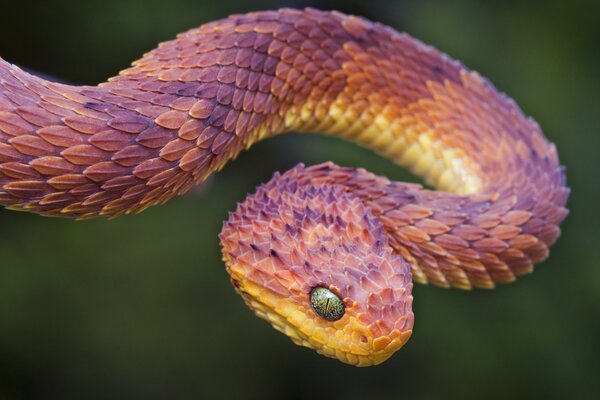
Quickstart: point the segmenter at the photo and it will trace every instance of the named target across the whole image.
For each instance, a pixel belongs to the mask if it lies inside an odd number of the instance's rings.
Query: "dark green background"
[[[227,167],[203,189],[140,214],[107,221],[74,222],[0,210],[0,399],[74,399],[311,398],[315,399],[492,398],[593,398],[600,392],[600,253],[599,230],[600,86],[600,7],[597,1],[504,2],[388,1],[236,1],[97,1],[2,2],[0,14],[0,56],[12,62],[69,82],[92,84],[104,80],[156,45],[181,31],[233,13],[281,6],[335,8],[381,21],[430,43],[484,74],[539,121],[548,137],[556,142],[573,192],[561,239],[535,273],[495,290],[466,292],[418,286],[414,289],[416,322],[412,341],[385,364],[364,370],[349,367],[299,347],[252,315],[233,291],[221,262],[217,235],[229,209],[273,173],[301,162],[311,164],[331,159],[341,165],[362,166],[395,179],[414,179],[391,163],[353,145],[313,135],[287,135],[258,144]]]

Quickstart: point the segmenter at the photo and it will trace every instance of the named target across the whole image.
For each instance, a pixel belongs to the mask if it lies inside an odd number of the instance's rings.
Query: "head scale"
[[[238,206],[224,226],[220,236],[227,270],[236,289],[256,314],[290,337],[297,344],[312,348],[320,353],[353,365],[364,366],[378,364],[386,360],[407,341],[411,334],[413,322],[410,267],[399,255],[393,254],[379,221],[359,199],[336,185],[322,185],[299,184],[298,176],[305,168],[299,166],[281,176],[277,175]]]

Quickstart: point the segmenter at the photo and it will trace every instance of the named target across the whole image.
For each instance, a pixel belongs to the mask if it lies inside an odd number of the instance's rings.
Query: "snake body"
[[[340,167],[330,163],[309,167],[300,165],[263,185],[232,212],[221,233],[224,257],[234,285],[254,311],[299,343],[353,365],[371,365],[384,361],[408,339],[413,327],[411,281],[458,288],[493,287],[495,283],[511,282],[548,256],[548,248],[558,239],[569,193],[555,146],[544,137],[538,125],[482,77],[433,48],[383,25],[336,12],[286,9],[237,15],[203,25],[160,45],[117,76],[96,87],[60,85],[35,77],[0,59],[0,205],[46,215],[83,219],[99,216],[113,217],[163,203],[204,179],[258,140],[289,131],[316,131],[349,139],[376,151],[411,170],[441,191],[434,191],[415,184],[393,182],[360,169]],[[308,292],[316,286],[325,286],[344,300],[346,314],[336,322],[320,319],[308,306]]]

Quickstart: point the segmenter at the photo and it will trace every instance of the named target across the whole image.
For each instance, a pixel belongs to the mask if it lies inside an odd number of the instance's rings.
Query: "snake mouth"
[[[374,366],[382,363],[387,360],[408,341],[412,334],[412,329],[403,331],[395,330],[384,336],[374,336],[372,332],[360,322],[360,316],[350,315],[344,317],[330,326],[324,327],[299,309],[288,316],[282,308],[270,308],[267,303],[245,294],[243,296],[246,303],[258,316],[267,321],[277,330],[287,335],[295,344],[315,350],[319,354],[336,359],[350,365],[361,367]]]

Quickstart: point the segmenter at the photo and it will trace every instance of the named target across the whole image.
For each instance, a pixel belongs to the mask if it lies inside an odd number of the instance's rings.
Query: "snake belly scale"
[[[114,217],[163,203],[205,179],[258,140],[289,131],[314,131],[349,139],[409,168],[439,190],[430,190],[416,184],[394,182],[361,169],[340,167],[331,163],[307,167],[301,165],[274,177],[232,211],[220,234],[224,259],[234,287],[257,314],[298,343],[352,365],[375,365],[387,359],[409,339],[413,329],[412,282],[459,288],[490,288],[532,271],[534,264],[544,260],[559,235],[569,193],[555,147],[543,135],[538,125],[480,75],[410,36],[362,18],[334,12],[284,9],[237,15],[200,26],[158,46],[113,79],[94,87],[56,84],[31,75],[0,59],[0,203],[8,208],[46,215],[84,219],[100,216]]]

